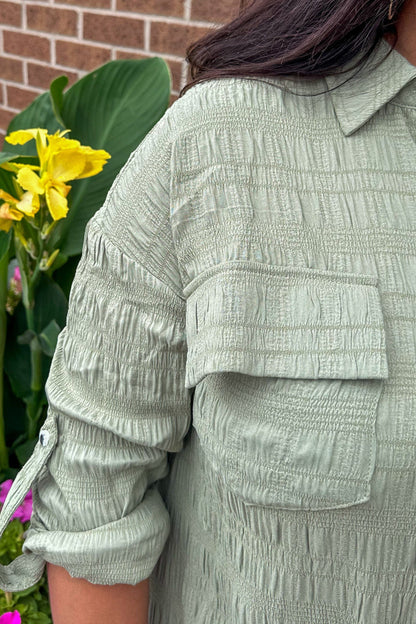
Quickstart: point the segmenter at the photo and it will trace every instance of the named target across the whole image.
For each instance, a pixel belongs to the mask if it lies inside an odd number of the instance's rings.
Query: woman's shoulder
[[[131,167],[146,160],[151,167],[160,167],[161,162],[169,163],[173,174],[207,163],[240,160],[242,151],[247,155],[257,153],[261,144],[263,153],[258,158],[266,159],[265,146],[269,146],[274,158],[285,158],[284,154],[298,152],[300,144],[304,154],[305,144],[328,139],[332,142],[340,133],[339,126],[324,79],[305,81],[275,78],[257,79],[242,77],[226,77],[202,81],[192,86],[169,107],[143,140],[131,158]]]
[[[288,132],[296,130],[307,136],[310,131],[312,139],[315,131],[322,131],[322,123],[336,119],[326,83],[323,78],[307,81],[284,78],[224,77],[199,82],[192,86],[168,108],[164,116],[172,134],[178,137],[201,130],[217,132],[226,128],[233,128],[237,133],[239,129],[283,131],[287,128]]]

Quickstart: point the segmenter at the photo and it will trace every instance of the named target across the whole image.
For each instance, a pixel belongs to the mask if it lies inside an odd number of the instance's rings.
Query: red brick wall
[[[96,67],[112,59],[162,56],[169,64],[173,79],[171,102],[175,99],[189,77],[184,56],[187,45],[199,38],[209,30],[235,17],[238,13],[239,0],[0,0],[0,145],[8,124],[12,117],[48,87],[51,80],[58,75],[65,73],[69,78],[71,83]]]

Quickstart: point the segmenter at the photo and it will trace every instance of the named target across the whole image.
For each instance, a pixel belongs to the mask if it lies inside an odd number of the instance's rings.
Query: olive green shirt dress
[[[48,413],[32,455],[16,477],[0,515],[1,532],[31,486],[33,493],[33,514],[20,557],[0,570],[0,588],[14,592],[32,586],[42,575],[46,561],[65,567],[71,575],[97,584],[136,583],[150,577],[149,624],[410,624],[416,622],[416,68],[382,38],[370,59],[349,82],[341,84],[358,69],[314,80],[229,78],[206,81],[191,88],[170,107],[130,157],[114,183],[102,208],[87,223],[82,254],[71,289],[67,324],[60,334],[47,383]]]

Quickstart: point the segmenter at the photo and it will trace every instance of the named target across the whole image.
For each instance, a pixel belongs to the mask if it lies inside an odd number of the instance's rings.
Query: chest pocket
[[[368,501],[370,497],[370,483],[375,464],[377,407],[388,372],[383,317],[376,276],[236,261],[216,265],[194,279],[184,290],[187,299],[186,326],[188,349],[185,385],[189,388],[195,386],[193,422],[203,449],[220,479],[248,504],[295,509],[319,510],[350,506]]]

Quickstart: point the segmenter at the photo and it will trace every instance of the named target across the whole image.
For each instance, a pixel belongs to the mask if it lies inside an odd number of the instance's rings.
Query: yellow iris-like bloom
[[[0,230],[8,232],[10,229],[14,221],[20,221],[25,216],[32,216],[39,210],[39,203],[38,198],[34,196],[32,192],[26,192],[18,199],[0,189],[0,199],[5,200],[0,206]]]
[[[40,164],[39,166],[31,166],[23,164],[12,164],[17,172],[17,180],[22,189],[32,194],[35,205],[40,195],[44,197],[52,218],[56,221],[66,216],[68,211],[67,196],[72,187],[66,183],[72,180],[90,177],[100,172],[110,156],[105,150],[95,150],[88,146],[83,146],[78,140],[68,139],[64,136],[69,130],[57,132],[53,135],[49,135],[46,129],[36,128],[13,132],[5,138],[9,143],[22,145],[35,138]]]

